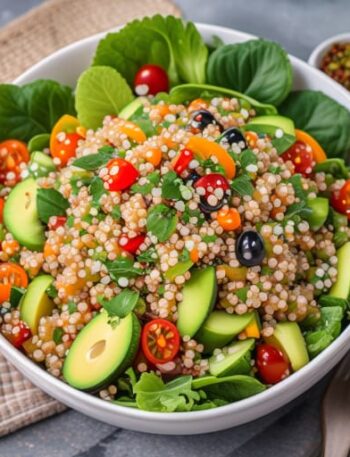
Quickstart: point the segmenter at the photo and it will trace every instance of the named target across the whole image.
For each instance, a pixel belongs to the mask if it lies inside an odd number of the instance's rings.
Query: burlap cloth
[[[6,27],[0,30],[0,60],[1,64],[0,77],[0,82],[9,82],[29,67],[57,49],[77,40],[126,22],[134,18],[157,13],[179,15],[179,10],[169,0],[49,0],[41,6],[16,20]],[[52,399],[35,387],[0,355],[0,437],[27,425],[64,410],[65,406]]]

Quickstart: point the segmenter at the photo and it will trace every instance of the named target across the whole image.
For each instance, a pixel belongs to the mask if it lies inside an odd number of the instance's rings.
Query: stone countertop
[[[182,437],[149,435],[118,429],[94,420],[71,410],[22,430],[0,440],[0,457],[110,457],[114,456],[127,457],[181,457],[187,455],[194,457],[264,457],[268,456],[281,457],[311,457],[316,455],[320,442],[320,403],[326,384],[324,380],[296,401],[274,413],[247,425],[221,432],[206,435]],[[181,7],[187,19],[227,26],[278,41],[291,53],[304,59],[308,57],[312,49],[321,41],[334,34],[349,31],[350,8],[348,0],[245,0],[177,0],[177,4]],[[0,27],[32,7],[41,3],[41,0],[0,0]]]

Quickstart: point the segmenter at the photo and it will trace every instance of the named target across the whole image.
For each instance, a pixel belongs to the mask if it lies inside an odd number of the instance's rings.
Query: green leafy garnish
[[[165,17],[157,15],[150,18],[146,17],[141,20],[135,20],[129,23],[118,32],[108,34],[99,44],[94,59],[93,65],[106,65],[114,68],[119,71],[132,87],[136,73],[142,65],[149,63],[158,65],[166,70],[172,85],[184,82],[203,83],[205,79],[207,57],[208,51],[200,34],[193,23],[189,22],[186,23],[181,19],[170,16]]]
[[[74,301],[69,301],[71,302],[68,302],[67,307],[68,305],[68,310],[69,314],[73,314],[75,311],[76,313],[77,307],[76,303],[72,302]]]
[[[96,66],[89,68],[82,73],[78,81],[76,91],[76,105],[79,121],[87,128],[96,129],[101,126],[103,120],[106,115],[117,115],[122,108],[132,101],[134,97],[129,86],[120,73],[113,68],[106,66]]]
[[[205,235],[202,239],[205,243],[209,243],[214,242],[218,239],[218,236],[216,235]]]
[[[208,169],[213,172],[215,173],[219,173],[225,175],[225,170],[221,164],[213,162],[211,159],[205,159],[207,160],[200,161],[201,166],[206,169]]]
[[[62,338],[64,334],[64,330],[62,328],[58,327],[57,326],[54,330],[53,335],[53,339],[56,344],[60,344],[62,342]]]
[[[75,160],[72,165],[89,171],[93,171],[98,169],[108,163],[111,159],[111,152],[114,152],[115,149],[106,151],[105,149],[101,148],[98,153],[86,155]]]
[[[161,242],[166,241],[175,231],[178,220],[175,209],[169,207],[163,204],[153,206],[148,212],[147,221],[147,231],[152,233]]]
[[[300,174],[295,174],[287,181],[292,184],[296,197],[297,197],[302,201],[306,200],[307,198],[308,193],[306,191],[303,187],[302,180],[302,178]]]
[[[162,197],[166,199],[173,199],[178,200],[182,198],[180,188],[183,183],[181,179],[177,174],[177,173],[173,171],[170,171],[164,175],[162,179]]]
[[[50,133],[53,127],[60,117],[65,114],[75,115],[74,102],[74,96],[71,88],[50,80],[37,80],[37,81],[21,86],[9,84],[0,84],[0,141],[11,138],[15,138],[27,142],[36,135],[46,133]]]
[[[138,303],[139,297],[139,293],[127,288],[117,295],[110,300],[106,300],[104,297],[99,298],[99,302],[107,312],[109,317],[111,318],[115,317],[122,318],[126,317],[128,314],[134,310]]]
[[[11,308],[15,308],[19,305],[20,301],[24,294],[26,290],[26,289],[20,287],[12,286],[11,288],[9,301],[11,305]]]
[[[322,172],[329,174],[333,177],[337,179],[348,179],[350,174],[350,170],[345,164],[343,159],[336,158],[332,158],[316,164],[313,170],[315,173]]]
[[[323,296],[319,297],[318,302],[321,307],[329,307],[336,306],[340,307],[344,310],[346,310],[349,306],[349,300],[332,296],[330,295],[321,295]]]
[[[150,248],[143,252],[139,255],[137,257],[137,261],[141,263],[147,263],[151,264],[156,262],[158,258],[157,252],[156,251],[154,247],[150,247]]]
[[[200,397],[199,393],[192,390],[192,376],[181,376],[165,384],[155,373],[143,373],[133,389],[136,399],[137,406],[141,409],[151,411],[171,412],[178,411],[191,411],[195,401],[199,401]]]
[[[102,179],[98,177],[94,177],[90,185],[90,194],[91,194],[93,198],[92,202],[95,207],[98,207],[100,202],[101,197],[106,193],[106,189],[105,189],[103,180]]]
[[[196,218],[196,222],[192,222],[196,225],[198,224],[200,227],[205,221],[205,217],[203,213],[198,209],[193,209],[195,210],[190,209],[188,205],[185,206],[185,210],[182,214],[181,217],[183,222],[187,224],[188,223],[190,223],[192,218]]]
[[[61,193],[54,189],[46,189],[42,188],[37,190],[37,208],[39,219],[43,222],[47,224],[51,216],[66,216],[66,211],[69,207],[69,203],[67,199],[65,199]]]
[[[46,290],[46,294],[47,294],[49,298],[56,298],[58,296],[58,292],[55,286],[54,286],[52,282]]]
[[[250,149],[246,149],[240,154],[239,158],[240,162],[240,166],[244,169],[245,169],[250,165],[256,165],[257,163],[257,157],[255,153]]]
[[[130,258],[124,257],[118,257],[117,259],[112,261],[108,260],[105,263],[109,273],[113,280],[117,281],[120,277],[131,278],[144,274],[144,270],[140,268],[134,268],[134,260]]]
[[[158,185],[160,181],[160,175],[158,171],[155,171],[150,173],[147,177],[148,182],[147,183],[142,185],[137,183],[138,184],[134,184],[131,188],[132,193],[139,193],[142,195],[147,195],[151,193],[152,189]]]
[[[244,175],[239,176],[232,181],[231,184],[231,190],[235,192],[242,196],[243,196],[247,195],[252,196],[254,191],[254,185],[253,187],[250,177],[246,174],[242,174]]]

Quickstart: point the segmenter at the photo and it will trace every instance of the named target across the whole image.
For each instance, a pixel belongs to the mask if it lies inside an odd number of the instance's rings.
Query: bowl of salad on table
[[[98,35],[64,48],[33,67],[13,84],[0,84],[0,349],[8,359],[34,383],[62,402],[98,419],[119,426],[154,433],[186,434],[214,431],[251,421],[289,402],[324,376],[349,349],[348,317],[350,285],[350,184],[349,171],[350,131],[350,94],[320,72],[286,53],[277,43],[215,26],[195,25],[172,16],[140,19],[106,35]]]

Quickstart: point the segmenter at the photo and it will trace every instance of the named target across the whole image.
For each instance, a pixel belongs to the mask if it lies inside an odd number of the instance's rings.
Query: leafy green
[[[247,195],[252,196],[254,191],[254,185],[253,187],[250,177],[246,174],[242,174],[244,175],[239,176],[232,181],[231,184],[231,190],[235,192],[242,196],[243,196]]]
[[[96,153],[87,155],[79,158],[74,161],[72,165],[89,171],[93,171],[98,169],[108,163],[111,159],[111,153],[100,150]]]
[[[106,266],[110,275],[114,281],[117,281],[120,277],[131,278],[141,275],[145,272],[142,269],[134,267],[134,260],[130,258],[124,257],[118,257],[117,259],[112,261],[108,260],[105,263]]]
[[[109,317],[113,318],[114,317],[124,318],[131,312],[134,310],[137,305],[139,298],[139,292],[137,292],[127,288],[117,295],[110,300],[107,300],[103,297],[99,299],[99,302],[107,312]]]
[[[208,63],[207,73],[208,83],[237,90],[263,102],[278,105],[286,98],[292,87],[292,67],[287,54],[278,44],[270,41],[260,39],[258,40],[252,40],[241,43],[225,45],[220,47],[210,55]]]
[[[171,412],[178,411],[189,411],[193,408],[194,402],[200,400],[200,396],[198,392],[194,392],[191,387],[192,381],[192,376],[181,376],[165,384],[155,373],[143,373],[134,387],[134,392],[136,395],[136,404],[141,409],[151,411]]]
[[[174,85],[183,82],[203,83],[205,79],[205,73],[208,51],[199,32],[191,21],[186,23],[181,19],[170,16],[165,17],[156,15],[151,18],[147,17],[140,20],[135,20],[129,23],[118,32],[109,34],[99,44],[94,58],[93,65],[106,65],[114,68],[119,71],[131,86],[136,73],[142,65],[149,63],[159,65],[167,71],[171,84]]]
[[[148,211],[147,222],[147,231],[152,233],[161,242],[166,241],[172,234],[175,231],[178,220],[175,209],[169,207],[163,204],[159,204],[154,206]]]
[[[325,330],[318,330],[311,332],[306,335],[305,339],[310,357],[315,357],[330,345],[333,341],[333,337]]]
[[[15,138],[27,142],[36,135],[51,132],[52,128],[60,117],[65,114],[75,115],[74,102],[74,98],[72,89],[50,80],[38,80],[20,87],[12,84],[0,84],[0,141],[11,138]]]
[[[349,300],[340,298],[329,295],[321,295],[323,296],[319,297],[318,302],[321,307],[330,307],[335,306],[340,307],[344,310],[346,310],[349,306]]]
[[[12,308],[16,308],[19,304],[20,301],[24,294],[26,290],[26,289],[20,287],[12,286],[11,288],[9,301],[11,305]]]
[[[74,313],[75,311],[76,313],[77,307],[76,303],[72,302],[74,301],[69,301],[71,302],[68,302],[67,307],[68,305],[68,311],[70,315]]]
[[[56,327],[54,330],[53,335],[53,340],[57,345],[61,343],[62,342],[62,338],[64,334],[64,330],[60,327]]]
[[[296,128],[306,131],[318,141],[325,150],[328,157],[335,157],[344,158],[348,164],[350,161],[350,114],[348,110],[334,100],[323,93],[318,91],[305,90],[301,91],[292,92],[279,108],[281,114],[291,118],[294,121]]]
[[[307,198],[308,193],[306,191],[303,187],[302,178],[300,174],[294,174],[287,182],[291,183],[294,189],[295,195],[302,201],[306,200]]]
[[[89,68],[82,73],[78,81],[76,91],[76,107],[79,120],[83,126],[87,128],[96,129],[102,126],[102,121],[106,115],[117,115],[122,108],[133,100],[133,95],[131,90],[124,78],[114,69],[107,66],[98,66]]]
[[[316,164],[313,171],[317,173],[320,172],[328,173],[337,179],[348,179],[350,172],[349,168],[345,164],[343,159],[336,158],[332,158]]]
[[[37,190],[37,208],[39,219],[43,222],[47,224],[51,216],[65,216],[67,210],[69,206],[69,202],[61,193],[54,189],[46,189],[42,188]]]
[[[241,103],[246,102],[250,104],[259,114],[264,114],[268,115],[277,114],[277,110],[273,105],[262,103],[252,98],[247,95],[234,90],[212,85],[204,84],[184,84],[172,88],[170,92],[170,102],[176,104],[188,102],[196,98],[211,98],[215,96],[230,97],[239,99]]]
[[[154,247],[150,247],[148,250],[144,251],[139,255],[137,257],[137,261],[141,263],[151,263],[149,264],[155,263],[158,258],[157,252],[156,251]]]
[[[240,166],[244,169],[245,169],[250,165],[256,165],[258,160],[256,154],[250,149],[246,149],[240,154],[239,158],[240,162]]]
[[[172,171],[170,171],[164,175],[162,179],[162,197],[166,199],[173,199],[178,200],[182,198],[180,188],[183,183],[181,179],[179,177],[176,172]]]
[[[220,399],[229,402],[237,401],[259,393],[265,390],[266,386],[252,376],[244,375],[233,375],[230,376],[219,378],[212,376],[206,376],[201,378],[197,378],[192,381],[192,388],[196,390],[199,389],[203,390],[207,395],[209,399]]]
[[[56,298],[58,296],[58,292],[56,288],[52,282],[46,290],[46,294],[47,294],[49,298]]]
[[[158,185],[160,181],[160,175],[158,171],[155,171],[151,173],[146,177],[148,181],[147,183],[142,185],[137,183],[138,184],[134,184],[131,188],[132,193],[139,193],[143,195],[146,195],[151,193],[152,189]]]
[[[94,177],[90,185],[90,194],[92,195],[93,199],[93,205],[95,206],[99,206],[99,203],[102,196],[106,193],[106,189],[105,189],[103,180],[102,179],[98,177]]]
[[[50,134],[48,133],[44,133],[33,136],[29,141],[27,146],[30,153],[32,153],[36,151],[42,151],[47,148],[49,147],[50,138]]]
[[[121,210],[119,206],[117,204],[112,210],[111,215],[115,220],[119,220],[121,217]]]

